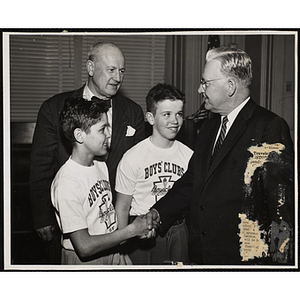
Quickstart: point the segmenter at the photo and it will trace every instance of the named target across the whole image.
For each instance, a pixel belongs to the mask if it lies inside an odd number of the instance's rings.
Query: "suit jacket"
[[[64,100],[70,97],[78,97],[83,95],[84,86],[77,90],[59,94],[54,96],[43,103],[38,114],[33,140],[32,146],[30,170],[30,193],[34,224],[35,228],[41,228],[55,223],[55,217],[50,197],[50,187],[55,174],[70,156],[72,149],[71,143],[65,137],[60,128],[59,122],[60,114],[64,104]],[[114,196],[115,176],[117,165],[124,153],[135,144],[145,138],[145,128],[144,115],[140,106],[131,100],[121,95],[117,95],[112,98],[112,108],[113,110],[111,148],[108,155],[107,162],[113,194]],[[127,126],[130,126],[136,130],[135,134],[131,136],[126,136]]]
[[[273,113],[257,105],[251,99],[240,112],[230,129],[211,167],[210,160],[213,146],[220,123],[220,116],[208,120],[202,125],[197,141],[194,154],[191,160],[187,171],[182,178],[177,181],[167,195],[154,205],[160,215],[162,222],[161,229],[163,234],[183,212],[189,209],[189,227],[190,233],[189,246],[191,262],[199,264],[217,264],[215,265],[289,263],[293,262],[293,222],[294,218],[293,205],[293,145],[286,122],[281,118]]]

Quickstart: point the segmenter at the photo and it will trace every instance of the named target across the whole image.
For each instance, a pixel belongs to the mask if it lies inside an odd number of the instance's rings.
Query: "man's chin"
[[[207,101],[205,104],[205,109],[208,110],[212,111],[213,108],[212,107]]]
[[[115,95],[117,95],[115,94],[119,91],[120,87],[121,86],[118,86],[110,85],[109,90],[107,90],[107,95],[109,95],[111,97]]]

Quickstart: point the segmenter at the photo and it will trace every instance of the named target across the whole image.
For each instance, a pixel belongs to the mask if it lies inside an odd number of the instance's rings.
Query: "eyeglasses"
[[[200,82],[200,83],[202,86],[205,91],[209,85],[209,82],[214,81],[220,80],[225,78],[224,77],[222,78],[213,79],[209,80],[205,80],[202,78]]]

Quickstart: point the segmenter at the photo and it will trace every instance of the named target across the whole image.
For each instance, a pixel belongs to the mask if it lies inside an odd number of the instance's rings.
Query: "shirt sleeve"
[[[138,167],[137,158],[133,159],[134,155],[132,155],[132,152],[127,152],[123,157],[120,162],[117,169],[116,178],[116,183],[115,190],[120,193],[127,195],[133,195],[135,190],[137,176],[139,168]]]
[[[74,183],[64,180],[62,184],[62,181],[59,186],[53,186],[53,196],[56,200],[54,204],[57,210],[59,216],[61,227],[63,234],[70,233],[81,229],[88,228],[85,214],[83,208],[84,196],[80,193],[80,189]]]

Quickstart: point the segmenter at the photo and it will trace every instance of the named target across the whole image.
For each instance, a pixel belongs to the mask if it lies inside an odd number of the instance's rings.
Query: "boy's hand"
[[[146,215],[147,227],[149,231],[148,234],[141,237],[139,238],[151,238],[156,236],[156,232],[155,229],[157,229],[161,223],[159,214],[156,209],[151,209]]]
[[[148,230],[148,233],[142,236],[140,236],[140,239],[147,239],[152,238],[156,236],[156,232],[154,228],[150,230]]]
[[[142,215],[137,217],[136,217],[134,221],[131,223],[134,227],[136,233],[135,235],[140,237],[141,238],[148,238],[155,237],[155,230],[153,229],[148,229],[148,226],[147,219],[146,215]]]

